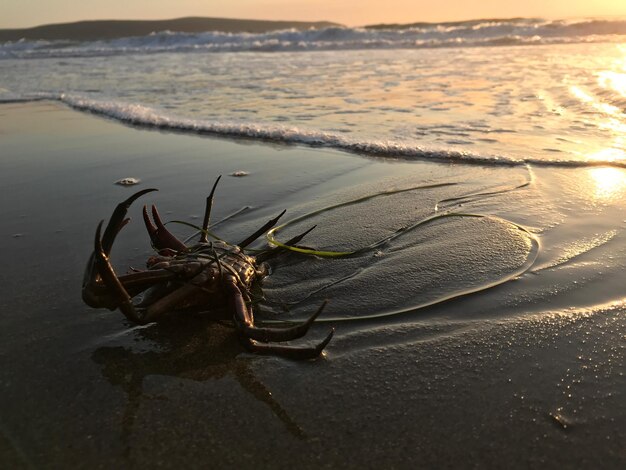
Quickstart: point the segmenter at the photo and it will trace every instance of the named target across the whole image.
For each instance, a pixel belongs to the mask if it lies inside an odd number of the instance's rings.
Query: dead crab
[[[102,220],[96,229],[94,250],[89,259],[82,286],[82,296],[85,303],[94,308],[119,309],[132,323],[145,324],[157,321],[170,314],[225,308],[230,314],[245,346],[252,352],[279,355],[297,359],[310,359],[318,356],[333,337],[333,329],[322,342],[312,347],[272,344],[276,342],[290,341],[304,336],[324,307],[325,303],[305,322],[292,327],[260,327],[255,325],[250,296],[251,287],[268,272],[263,261],[278,252],[280,248],[270,250],[256,257],[245,254],[243,249],[276,224],[285,211],[235,246],[221,241],[208,241],[207,233],[214,194],[219,177],[206,201],[206,207],[199,243],[188,247],[166,229],[153,204],[151,221],[146,205],[143,209],[143,218],[153,245],[158,251],[158,256],[151,256],[147,262],[147,269],[117,276],[109,260],[109,255],[116,236],[129,220],[126,215],[131,204],[140,197],[157,189],[145,189],[134,194],[116,207],[102,235]],[[309,231],[288,241],[286,245],[296,245]],[[143,294],[139,301],[132,300]]]

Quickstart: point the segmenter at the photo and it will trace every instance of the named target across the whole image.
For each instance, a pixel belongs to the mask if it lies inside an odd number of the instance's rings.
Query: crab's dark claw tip
[[[104,220],[101,220],[98,225],[96,230],[95,235],[94,245],[95,251],[99,252],[102,251],[101,235],[101,231]]]
[[[270,227],[276,224],[286,212],[286,210],[285,208],[280,214],[270,221]]]
[[[280,219],[286,212],[286,209],[285,209],[273,219],[270,220],[267,225],[270,227],[276,224]]]
[[[318,345],[317,350],[319,351],[320,355],[324,349],[329,343],[333,337],[335,332],[335,328],[332,328],[326,338]]]
[[[216,188],[222,176],[223,175],[219,175],[213,185],[210,193],[208,197],[207,196],[207,201],[211,201],[212,202]]]
[[[305,333],[308,329],[315,321],[322,312],[326,306],[328,302],[329,301],[325,300],[313,315],[312,315],[300,326],[304,329]]]
[[[124,202],[125,205],[129,206],[136,200],[140,197],[146,194],[151,192],[158,191],[158,189],[154,188],[149,188],[142,190],[132,195],[125,201]]]
[[[210,193],[207,199],[212,201],[217,186],[222,176],[223,175],[219,175],[213,185]]]
[[[155,205],[151,205],[151,210],[154,222],[159,230],[166,230],[161,218]]]
[[[306,322],[309,325],[313,323],[322,312],[325,308],[328,303],[328,300],[324,300],[323,302],[318,309]]]
[[[301,234],[297,236],[286,242],[286,245],[290,246],[294,246],[298,243],[307,235],[317,227],[317,225],[315,225],[310,228]]]
[[[156,234],[157,229],[154,225],[150,219],[146,205],[144,205],[143,208],[143,217],[146,228],[151,238]]]

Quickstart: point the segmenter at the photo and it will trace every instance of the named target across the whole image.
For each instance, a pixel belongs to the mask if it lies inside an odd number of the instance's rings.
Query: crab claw
[[[119,292],[114,290],[114,295],[110,295],[107,289],[102,289],[101,279],[113,272],[108,260],[116,236],[129,220],[126,215],[132,203],[140,197],[150,192],[158,190],[154,188],[149,188],[135,193],[117,205],[101,237],[103,221],[99,224],[96,233],[96,240],[93,251],[88,261],[83,278],[82,289],[83,300],[89,305],[96,308],[103,307],[114,309],[119,305],[117,297]],[[111,285],[118,281],[110,280]]]
[[[151,221],[147,210],[147,206],[144,205],[143,210],[143,216],[146,228],[153,244],[159,251],[161,254],[168,255],[174,254],[171,252],[182,252],[187,250],[186,245],[169,232],[163,223],[156,208],[153,204],[151,208],[154,223]]]
[[[104,234],[102,238],[102,245],[104,253],[108,255],[110,252],[115,238],[119,232],[129,221],[126,215],[129,208],[134,201],[140,197],[150,192],[157,191],[155,188],[148,188],[134,194],[121,203],[117,205],[104,231]]]

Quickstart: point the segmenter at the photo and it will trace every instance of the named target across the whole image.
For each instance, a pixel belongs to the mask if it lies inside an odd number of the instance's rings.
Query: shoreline
[[[206,137],[227,140],[237,143],[249,142],[251,144],[283,146],[344,153],[378,161],[384,160],[411,163],[418,162],[446,164],[459,164],[492,167],[525,167],[566,169],[609,168],[626,169],[626,162],[609,158],[605,159],[581,160],[568,158],[562,159],[550,159],[534,157],[518,158],[486,153],[482,154],[459,150],[440,149],[436,147],[409,145],[400,141],[355,139],[333,132],[302,129],[296,127],[277,125],[264,125],[253,122],[243,123],[227,122],[199,121],[163,114],[158,110],[148,107],[140,106],[131,111],[125,102],[109,102],[90,99],[75,95],[62,94],[58,97],[18,98],[0,101],[0,105],[46,103],[62,105],[72,110],[89,114],[135,129],[161,132],[192,137]]]

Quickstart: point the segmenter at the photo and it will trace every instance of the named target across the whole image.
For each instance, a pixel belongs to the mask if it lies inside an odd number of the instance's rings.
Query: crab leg
[[[135,296],[156,284],[165,282],[175,278],[177,274],[165,269],[158,269],[128,274],[118,277],[131,298]],[[83,289],[83,300],[89,305],[95,308],[106,308],[113,309],[117,308],[116,298],[112,296],[109,288],[100,278],[98,282],[94,282],[88,285],[88,288]],[[98,272],[97,268],[94,263],[94,270]]]
[[[241,248],[244,248],[254,241],[275,225],[281,217],[285,214],[286,210],[283,210],[276,218],[272,219],[251,235],[240,243],[237,245]]]
[[[200,242],[208,242],[208,236],[207,232],[210,220],[211,211],[212,209],[213,199],[216,187],[221,178],[221,174],[216,180],[209,195],[206,200],[205,214],[204,216],[201,235],[200,238]]]
[[[206,291],[203,286],[215,279],[216,273],[214,269],[204,269],[187,281],[181,286],[164,296],[155,301],[145,309],[144,318],[146,323],[159,320],[163,316],[174,311],[179,306],[188,299],[201,295],[206,295]]]
[[[107,255],[104,251],[103,245],[100,237],[103,221],[101,221],[97,227],[94,244],[94,259],[97,270],[106,286],[111,290],[113,295],[116,300],[116,305],[129,320],[139,324],[144,324],[145,322],[135,309],[131,298],[115,273]]]
[[[244,345],[252,352],[265,355],[278,355],[292,359],[300,360],[313,359],[317,358],[323,351],[333,337],[334,329],[332,329],[325,339],[315,346],[308,346],[304,347],[283,345],[266,344],[258,342],[249,338],[243,338],[242,340]]]
[[[235,325],[242,335],[246,347],[255,352],[280,354],[288,357],[301,359],[317,357],[332,338],[334,331],[333,329],[324,340],[314,347],[303,347],[263,344],[257,342],[267,343],[277,341],[288,341],[299,338],[305,335],[312,324],[326,306],[326,301],[320,307],[310,318],[301,324],[288,328],[266,328],[254,326],[253,316],[246,306],[243,296],[233,276],[226,276],[224,285],[231,297],[231,306],[233,310]]]
[[[188,298],[201,294],[203,291],[201,287],[191,284],[187,284],[180,287],[164,297],[155,302],[146,309],[145,318],[146,322],[151,322],[156,321],[165,314],[173,312],[174,308]]]
[[[296,326],[284,328],[280,328],[258,327],[254,325],[254,320],[243,302],[237,307],[241,307],[242,314],[237,313],[236,319],[240,330],[245,336],[255,340],[267,343],[272,342],[289,341],[303,337],[308,331],[310,327],[326,305],[325,301],[319,309],[304,322]]]
[[[156,284],[171,280],[177,277],[177,273],[167,269],[153,269],[155,270],[150,270],[123,275],[118,277],[119,280],[131,297],[133,297]]]

